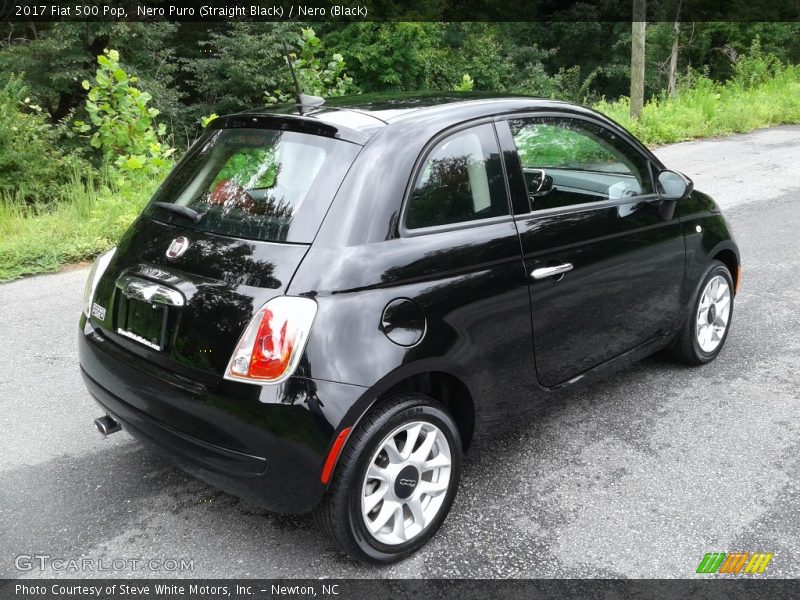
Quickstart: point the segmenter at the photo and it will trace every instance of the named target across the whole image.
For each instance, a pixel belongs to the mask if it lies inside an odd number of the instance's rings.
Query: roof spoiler
[[[368,141],[369,136],[355,129],[323,122],[316,119],[300,115],[265,113],[242,113],[218,117],[209,123],[207,129],[210,130],[236,128],[258,128],[293,131],[343,140],[363,146]]]

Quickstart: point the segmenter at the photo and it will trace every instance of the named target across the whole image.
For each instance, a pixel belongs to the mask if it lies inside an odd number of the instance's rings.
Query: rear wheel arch
[[[380,402],[382,398],[387,398],[401,392],[413,392],[422,394],[435,400],[444,406],[452,417],[458,428],[462,443],[462,450],[467,451],[473,435],[475,422],[475,409],[472,395],[464,382],[453,374],[442,371],[426,371],[409,376],[393,384],[376,402]]]
[[[344,441],[345,445],[350,433],[370,411],[402,393],[418,393],[434,400],[443,406],[456,424],[461,442],[462,450],[466,452],[472,439],[475,425],[475,408],[472,395],[467,386],[461,379],[451,373],[439,370],[429,370],[412,373],[404,373],[402,377],[387,378],[372,387],[353,405],[337,427],[338,434],[347,429]],[[333,436],[326,455],[326,460],[330,459],[330,453],[334,452],[329,476],[334,476],[338,465],[341,448],[335,449],[337,436]],[[325,488],[329,488],[329,482],[323,481]]]

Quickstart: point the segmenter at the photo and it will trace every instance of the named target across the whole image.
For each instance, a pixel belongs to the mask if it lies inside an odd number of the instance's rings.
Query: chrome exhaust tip
[[[115,433],[121,430],[121,425],[111,417],[106,415],[94,420],[94,423],[99,432],[105,436]]]

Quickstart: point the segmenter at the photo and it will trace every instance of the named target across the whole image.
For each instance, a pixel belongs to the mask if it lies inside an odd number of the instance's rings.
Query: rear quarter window
[[[300,132],[242,128],[213,130],[199,140],[156,193],[145,211],[146,215],[201,231],[264,241],[311,243],[335,194],[361,146],[340,140]],[[173,203],[190,208],[202,215],[198,223],[193,223],[156,206],[156,202]]]
[[[497,141],[491,124],[485,124],[459,131],[439,142],[428,154],[417,177],[407,204],[405,225],[408,230],[474,221],[509,214],[509,208]]]

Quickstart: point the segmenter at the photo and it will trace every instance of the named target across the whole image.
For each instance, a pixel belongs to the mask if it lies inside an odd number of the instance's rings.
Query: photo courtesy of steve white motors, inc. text
[[[205,5],[195,7],[172,4],[160,6],[135,5],[133,8],[115,5],[79,5],[43,4],[15,4],[12,14],[18,18],[34,17],[39,18],[100,18],[114,20],[160,18],[171,18],[188,19],[193,18],[208,19],[260,18],[269,19],[339,18],[344,17],[365,19],[368,15],[368,8],[363,5],[350,6],[336,5],[325,7],[308,6],[303,4],[245,5],[236,4],[215,6]]]
[[[43,585],[15,584],[15,596],[65,596],[74,597],[83,596],[100,598],[118,596],[126,596],[137,597],[154,595],[158,596],[199,597],[249,596],[258,593],[285,596],[338,596],[340,592],[340,585],[336,583],[314,583],[286,585],[281,584],[259,585],[233,585],[156,583],[150,584],[128,584],[124,583],[94,584],[60,583]]]

